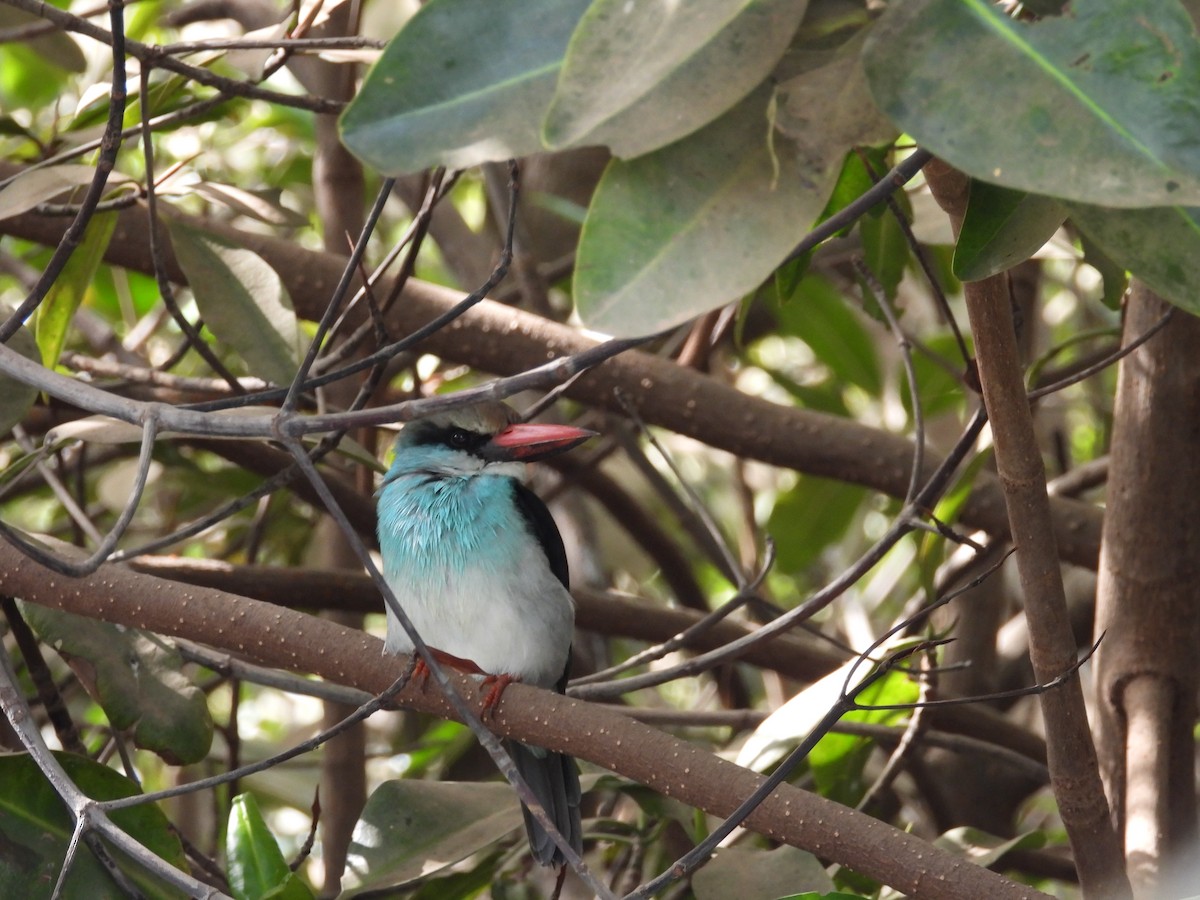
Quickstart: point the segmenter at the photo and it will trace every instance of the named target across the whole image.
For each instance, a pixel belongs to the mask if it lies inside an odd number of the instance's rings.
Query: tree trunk
[[[1117,394],[1097,599],[1096,634],[1105,636],[1095,662],[1099,712],[1097,727],[1098,753],[1118,827],[1124,836],[1129,873],[1139,897],[1167,896],[1174,862],[1196,839],[1193,726],[1196,720],[1200,634],[1200,517],[1200,319],[1176,309],[1166,327],[1122,362]],[[1172,307],[1136,281],[1126,313],[1125,341],[1133,340],[1155,324]]]

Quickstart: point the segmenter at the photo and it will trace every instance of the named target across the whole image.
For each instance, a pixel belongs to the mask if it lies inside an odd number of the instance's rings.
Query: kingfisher
[[[394,458],[378,492],[378,534],[384,576],[418,633],[440,662],[503,686],[514,680],[563,693],[567,681],[574,627],[574,604],[568,589],[568,566],[562,538],[546,505],[524,484],[526,463],[564,452],[594,436],[594,432],[566,425],[523,423],[514,409],[500,402],[490,401],[417,419],[406,425],[396,440]],[[578,853],[582,846],[579,775],[570,756],[513,741],[504,742],[518,770],[558,830]],[[566,860],[549,835],[523,805],[525,826],[533,856],[540,865],[562,867]],[[410,654],[415,650],[409,636],[389,608],[385,654]]]

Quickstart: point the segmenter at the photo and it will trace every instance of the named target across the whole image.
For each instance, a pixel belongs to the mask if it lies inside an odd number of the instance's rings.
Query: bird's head
[[[520,422],[515,410],[503,403],[488,401],[415,420],[405,425],[396,441],[393,471],[426,471],[446,475],[464,475],[482,473],[520,475],[522,464],[564,452],[595,436],[595,432],[571,426]]]

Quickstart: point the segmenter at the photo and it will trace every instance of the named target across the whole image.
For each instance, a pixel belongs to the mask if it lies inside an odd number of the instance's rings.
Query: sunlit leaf
[[[52,369],[57,363],[75,314],[91,287],[92,280],[102,261],[116,225],[117,215],[113,212],[95,214],[87,225],[83,239],[66,264],[62,273],[49,290],[39,307],[35,320],[35,337],[41,352],[43,365]]]
[[[541,121],[553,94],[555,82],[570,35],[588,4],[587,0],[529,0],[519,3],[472,0],[433,0],[422,7],[392,41],[341,118],[342,137],[348,149],[383,174],[403,174],[436,165],[458,168],[525,155],[541,149]]]
[[[864,768],[874,743],[872,739],[855,735],[831,732],[820,740],[809,755],[808,760],[818,790],[823,796],[851,806],[860,800],[867,787],[863,777]],[[907,674],[900,671],[893,671],[863,690],[856,699],[861,705],[887,705],[913,703],[919,696],[917,686]],[[876,710],[867,709],[848,712],[841,721],[881,724],[889,724],[905,718],[908,714],[905,710]]]
[[[969,200],[956,246],[953,263],[955,275],[962,281],[977,281],[1006,270],[1029,258],[1051,238],[1066,218],[1067,210],[1061,203],[1050,197],[1011,190],[974,179],[971,184]]]
[[[805,12],[807,0],[708,0],[681,4],[631,3],[626,0],[599,0],[591,4],[571,38],[545,125],[545,141],[551,148],[585,144],[607,145],[617,157],[628,158],[651,152],[687,135],[729,110],[766,77],[786,48]]]
[[[870,670],[868,664],[855,665],[855,659],[799,692],[765,719],[745,741],[737,756],[736,764],[761,772],[769,770],[808,735],[838,702],[853,670],[860,681]],[[860,695],[861,703],[910,702],[916,697],[916,688],[905,674],[893,670]],[[810,754],[810,764],[832,767],[862,739],[850,735],[826,734],[814,749],[820,751],[815,758]],[[887,716],[866,712],[846,713],[847,718],[876,721],[903,714],[893,711]]]
[[[1175,0],[1076,0],[1067,14],[1027,24],[1006,16],[1004,7],[982,0],[909,0],[890,4],[869,38],[864,59],[875,100],[899,127],[949,163],[975,177],[1020,190],[1108,206],[1137,207],[1177,203],[1200,204],[1200,118],[1195,113],[1195,85],[1200,83],[1200,48],[1189,16]]]
[[[257,254],[176,218],[168,218],[171,238],[179,264],[186,276],[206,325],[220,341],[234,348],[253,371],[277,383],[286,384],[294,377],[302,350],[302,337],[291,301],[278,274]]]
[[[653,333],[735,300],[757,287],[790,251],[823,207],[846,148],[829,149],[828,158],[802,158],[789,140],[780,137],[772,143],[767,115],[769,92],[761,89],[713,124],[668,147],[633,160],[612,162],[599,183],[581,236],[575,271],[574,292],[579,314],[589,328],[621,337]]]
[[[205,757],[211,745],[213,727],[205,696],[182,672],[182,660],[176,651],[138,631],[34,604],[22,604],[23,613],[38,635],[70,663],[85,686],[103,708],[113,726],[122,730],[132,729],[134,742],[174,763],[197,762]]]

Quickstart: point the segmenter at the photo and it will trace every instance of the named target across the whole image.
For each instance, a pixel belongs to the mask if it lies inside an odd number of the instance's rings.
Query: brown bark
[[[830,415],[780,405],[745,394],[702,373],[644,353],[630,352],[610,361],[572,384],[566,395],[621,413],[614,390],[634,399],[642,419],[742,457],[873,488],[898,498],[906,496],[913,445],[905,438]],[[425,343],[422,349],[499,374],[519,372],[593,345],[595,341],[568,327],[486,300]],[[291,242],[205,221],[195,223],[257,252],[280,274],[301,316],[318,319],[342,270],[342,259],[304,249]],[[1056,497],[1051,502],[1056,537],[1063,559],[1094,569],[1098,555],[1101,515],[1093,505]],[[461,293],[412,279],[388,318],[394,334],[404,334],[436,317],[462,298]],[[981,472],[960,517],[963,524],[1000,536],[1009,534],[1003,496],[995,476]],[[144,211],[134,209],[121,214],[106,258],[113,264],[149,272]],[[62,234],[64,221],[24,214],[0,221],[0,232],[53,245]],[[174,279],[184,280],[172,256],[166,261]],[[926,453],[927,473],[940,462],[936,453]],[[702,414],[712,409],[737,410],[737,414],[714,416]],[[0,177],[11,175],[15,169],[0,162]],[[390,291],[390,282],[377,287],[380,296]]]
[[[31,602],[169,635],[182,635],[262,664],[308,673],[378,695],[404,670],[405,658],[384,657],[379,639],[322,619],[202,587],[187,587],[111,565],[92,575],[72,580],[48,571],[0,541],[0,591]],[[508,688],[487,722],[498,734],[564,752],[630,778],[678,800],[716,815],[726,815],[761,783],[763,777],[721,759],[704,749],[636,722],[608,708],[515,683]],[[866,815],[786,784],[777,789],[745,822],[746,827],[846,866],[920,900],[960,900],[985,897],[994,900],[1046,897],[1041,892],[1015,883]],[[407,686],[397,697],[398,706],[453,718],[449,704],[436,689],[418,684]],[[484,696],[470,678],[451,673],[451,681],[479,712]],[[55,552],[73,552],[60,545]]]
[[[1061,575],[1061,564],[1052,523],[1046,477],[1022,374],[1006,277],[1002,274],[963,285],[976,350],[978,370],[994,442],[996,466],[1004,491],[1029,626],[1030,656],[1038,682],[1048,683],[1074,667],[1078,651],[1073,638]],[[1123,866],[1121,847],[1110,820],[1078,674],[1074,674],[1064,683],[1040,695],[1052,782],[1060,814],[1072,844],[1085,896],[1118,898],[1132,896]],[[933,195],[950,216],[956,232],[966,211],[967,177],[935,159],[924,170]]]
[[[1200,638],[1200,451],[1200,319],[1176,309],[1167,327],[1122,362],[1115,406],[1105,525],[1097,598],[1096,633],[1106,635],[1095,662],[1100,713],[1097,728],[1100,760],[1126,846],[1130,875],[1140,896],[1165,896],[1160,879],[1185,850],[1193,856],[1197,829],[1193,763]],[[1164,316],[1170,305],[1136,281],[1126,309],[1125,340]]]

